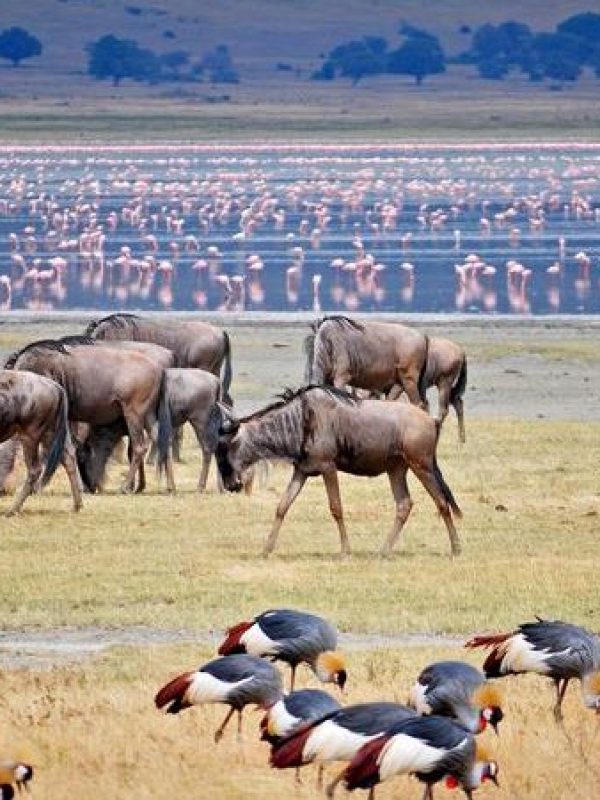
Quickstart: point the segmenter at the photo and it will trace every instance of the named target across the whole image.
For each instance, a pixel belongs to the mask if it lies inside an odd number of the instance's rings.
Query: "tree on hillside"
[[[391,52],[388,57],[387,69],[390,73],[410,75],[414,77],[417,84],[421,84],[425,77],[445,72],[445,56],[437,38],[428,34],[427,36],[410,37],[396,50]]]
[[[600,41],[600,14],[592,12],[584,12],[572,16],[563,21],[557,27],[557,32],[574,36],[587,40],[590,44],[597,45]]]
[[[532,67],[538,75],[557,81],[575,81],[580,76],[583,66],[587,62],[590,51],[590,45],[578,37],[564,33],[540,33],[535,36],[533,43]]]
[[[333,49],[319,71],[313,73],[313,80],[329,80],[338,75],[351,78],[354,84],[367,75],[373,75],[385,72],[386,64],[387,41],[383,37],[367,36],[360,40],[353,40],[339,45]]]
[[[529,27],[525,24],[513,21],[509,21],[496,26],[487,23],[478,28],[475,32],[470,50],[466,54],[466,61],[476,65],[481,76],[491,78],[501,78],[513,68],[518,68],[526,71],[530,65],[534,36]]]
[[[0,35],[0,58],[6,59],[12,62],[13,66],[17,67],[21,61],[42,54],[42,45],[39,39],[24,29],[19,27],[13,27],[3,31]]]
[[[158,56],[152,50],[141,48],[134,40],[120,39],[112,35],[107,35],[88,45],[86,49],[89,57],[88,73],[97,79],[111,79],[116,87],[123,79],[128,78],[138,81],[156,82],[160,78],[161,66]]]

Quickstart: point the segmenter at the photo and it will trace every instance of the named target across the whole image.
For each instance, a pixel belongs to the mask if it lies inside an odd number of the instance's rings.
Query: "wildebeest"
[[[467,382],[467,361],[465,352],[462,346],[448,339],[431,336],[429,340],[427,363],[424,380],[426,388],[436,385],[438,392],[438,419],[442,424],[448,414],[449,404],[453,406],[457,416],[460,442],[465,442],[464,414],[463,397]]]
[[[147,448],[145,432],[152,436],[155,426],[161,464],[165,464],[171,432],[170,419],[166,402],[164,370],[153,361],[141,353],[98,344],[92,338],[74,336],[56,340],[43,340],[32,343],[10,356],[5,365],[7,369],[26,369],[52,378],[64,388],[68,399],[69,417],[70,421],[90,423],[93,427],[123,423],[131,443],[131,459],[128,476],[123,487],[125,491],[133,491],[136,472],[143,474],[143,463]]]
[[[54,381],[46,377],[26,371],[14,370],[2,370],[0,374],[0,441],[4,442],[15,437],[21,442],[27,472],[27,476],[7,514],[11,515],[20,511],[26,499],[36,488],[41,479],[42,486],[48,482],[61,462],[69,478],[75,511],[79,510],[82,505],[74,448],[71,442],[68,421],[68,401],[64,389]]]
[[[304,381],[308,384],[323,384],[341,388],[348,386],[371,391],[393,391],[393,397],[405,391],[411,403],[418,406],[426,403],[424,379],[427,361],[428,337],[413,328],[397,323],[370,322],[359,322],[343,316],[329,316],[313,324],[313,334],[306,337],[304,345],[307,359]]]
[[[351,552],[344,522],[337,475],[338,470],[356,475],[373,476],[387,472],[396,506],[396,513],[392,530],[381,550],[382,555],[390,554],[413,505],[406,480],[408,468],[415,474],[433,499],[447,527],[453,556],[461,551],[452,515],[460,516],[461,512],[437,465],[436,450],[440,425],[424,411],[410,404],[373,400],[356,400],[345,392],[329,387],[308,386],[295,392],[285,392],[282,399],[251,415],[238,420],[224,415],[216,454],[218,466],[225,486],[230,491],[240,491],[244,471],[260,458],[289,460],[294,466],[292,478],[278,505],[275,521],[262,553],[267,556],[274,548],[283,519],[308,477],[322,475],[328,495],[330,510],[338,526],[343,554]]]
[[[232,377],[231,350],[229,337],[227,333],[205,322],[199,321],[180,322],[170,321],[155,321],[127,313],[118,313],[90,323],[84,334],[100,340],[129,340],[154,343],[167,348],[175,354],[175,366],[183,368],[200,368],[219,376],[223,366],[222,385],[223,399],[228,405],[232,404],[229,394]]]
[[[219,378],[205,370],[172,368],[165,371],[165,396],[173,430],[189,422],[193,427],[202,455],[202,464],[198,484],[198,491],[203,492],[206,487],[210,461],[216,449],[218,438],[218,429],[221,418],[218,406],[220,399],[221,388]],[[107,463],[117,443],[126,430],[122,425],[114,424],[93,430],[82,446],[79,456],[80,467],[87,487],[94,492],[103,482]],[[169,491],[174,492],[176,488],[173,471],[171,448],[171,440],[166,461],[167,484]]]

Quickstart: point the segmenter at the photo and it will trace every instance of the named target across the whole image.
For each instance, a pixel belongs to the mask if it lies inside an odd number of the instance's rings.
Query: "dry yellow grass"
[[[211,657],[209,651],[190,646],[115,651],[94,661],[45,673],[17,672],[5,673],[0,680],[0,707],[5,731],[26,742],[37,767],[34,792],[37,800],[94,800],[102,796],[117,800],[201,797],[272,800],[283,797],[313,798],[319,796],[314,787],[314,769],[305,768],[303,786],[295,786],[292,772],[275,772],[267,766],[268,748],[257,740],[259,714],[247,710],[242,742],[238,743],[233,725],[217,747],[211,737],[226,710],[219,706],[190,709],[176,717],[163,716],[153,708],[153,693],[170,677]],[[550,682],[529,675],[501,681],[506,715],[499,738],[488,732],[482,738],[500,765],[501,791],[486,785],[477,797],[519,800],[556,800],[594,798],[600,793],[600,773],[597,756],[599,719],[581,706],[577,687],[570,688],[565,704],[566,721],[563,732],[553,721],[551,709],[553,695]],[[401,650],[378,650],[348,653],[350,676],[345,703],[388,698],[403,702],[416,675],[429,661],[449,657],[466,657],[459,648],[413,648]],[[421,798],[423,787],[403,776],[383,785],[376,795],[384,800],[394,797]],[[299,673],[304,685],[314,685],[306,672]]]

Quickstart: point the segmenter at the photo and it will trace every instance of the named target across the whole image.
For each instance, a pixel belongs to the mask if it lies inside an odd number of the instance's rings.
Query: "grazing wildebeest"
[[[28,371],[4,370],[0,372],[0,443],[14,438],[20,440],[28,475],[6,515],[11,515],[20,511],[26,499],[36,488],[41,479],[41,486],[47,484],[61,462],[69,478],[75,511],[79,510],[82,504],[74,449],[71,442],[68,421],[68,401],[64,389],[51,379]]]
[[[413,328],[397,323],[359,322],[343,316],[329,316],[313,324],[313,334],[306,337],[304,345],[307,357],[305,380],[306,384],[322,384],[342,388],[347,386],[372,391],[393,391],[393,397],[405,391],[411,403],[423,406],[426,402],[424,380],[428,347],[428,337]]]
[[[329,387],[308,386],[295,392],[286,392],[282,399],[251,415],[238,420],[224,415],[216,454],[218,467],[225,486],[230,491],[239,491],[242,486],[241,477],[246,469],[260,458],[289,460],[294,466],[292,478],[278,505],[275,521],[262,553],[267,556],[274,548],[283,519],[308,477],[322,475],[327,491],[331,513],[338,525],[343,555],[350,552],[344,521],[337,475],[337,470],[370,477],[387,472],[396,506],[396,513],[392,530],[381,550],[382,555],[390,554],[412,507],[406,476],[409,469],[415,474],[433,499],[447,527],[453,556],[460,552],[459,540],[451,515],[462,515],[438,467],[436,453],[440,425],[423,410],[406,403],[394,403],[378,400],[356,400],[345,392]]]
[[[84,334],[100,340],[129,340],[154,343],[167,348],[175,354],[175,366],[183,368],[200,368],[219,376],[223,366],[222,385],[223,399],[227,404],[233,405],[229,394],[232,377],[231,352],[229,334],[205,322],[199,321],[182,322],[168,321],[154,321],[131,314],[118,313],[90,323]]]
[[[170,415],[172,428],[180,427],[188,421],[192,426],[202,453],[202,464],[197,490],[202,493],[206,487],[210,461],[216,449],[221,416],[218,406],[221,389],[219,378],[205,370],[172,368],[165,371],[167,405]],[[87,488],[94,491],[103,483],[107,463],[114,447],[126,430],[123,426],[117,424],[93,430],[83,444],[79,456],[80,468]],[[167,486],[169,491],[175,492],[175,484],[170,445],[166,463]]]
[[[70,421],[87,423],[93,426],[104,426],[124,423],[131,445],[131,460],[124,490],[133,491],[136,472],[143,476],[143,463],[147,448],[145,431],[151,436],[156,433],[159,451],[159,463],[165,464],[171,432],[170,419],[166,401],[164,370],[144,354],[99,344],[88,337],[74,336],[56,340],[43,340],[32,343],[10,356],[5,365],[7,369],[26,369],[52,378],[64,388],[67,395]],[[139,492],[145,487],[142,479]]]
[[[449,404],[453,406],[457,416],[460,442],[465,442],[464,412],[463,397],[467,382],[467,361],[465,352],[462,346],[448,339],[432,336],[429,340],[428,354],[424,382],[427,388],[435,385],[438,390],[438,419],[442,424],[448,414]]]

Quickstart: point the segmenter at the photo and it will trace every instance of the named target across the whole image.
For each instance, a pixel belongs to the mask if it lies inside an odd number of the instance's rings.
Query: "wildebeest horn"
[[[235,433],[239,428],[240,424],[238,420],[230,417],[225,417],[222,421],[220,428],[220,435],[227,435]]]
[[[220,412],[220,416],[219,435],[226,435],[235,433],[238,429],[240,424],[238,420],[232,415],[231,408],[220,402],[216,404]]]

